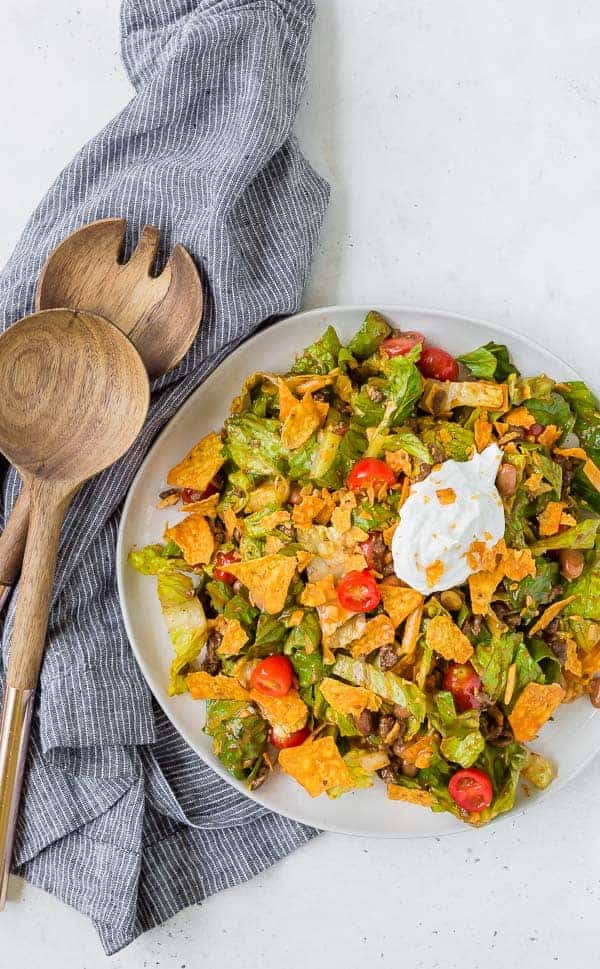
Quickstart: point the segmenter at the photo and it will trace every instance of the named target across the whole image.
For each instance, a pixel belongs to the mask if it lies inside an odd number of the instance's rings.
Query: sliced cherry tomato
[[[218,580],[228,585],[232,585],[237,580],[234,575],[227,571],[226,566],[233,563],[241,561],[241,556],[237,551],[232,550],[228,552],[218,552],[215,558],[215,565],[213,571],[213,577]]]
[[[251,678],[251,687],[269,696],[284,696],[291,689],[293,678],[293,667],[290,661],[286,656],[279,654],[274,654],[260,661],[252,672]]]
[[[337,587],[337,594],[339,602],[345,609],[355,612],[369,612],[376,608],[381,600],[381,594],[374,578],[368,570],[361,571],[351,571],[344,576]]]
[[[437,347],[431,347],[427,346],[423,351],[417,365],[423,375],[427,378],[431,378],[443,381],[456,379],[458,375],[459,370],[457,361],[448,352]]]
[[[285,749],[301,745],[310,735],[309,727],[305,727],[291,734],[284,734],[278,735],[272,728],[269,733],[269,742],[279,749]]]
[[[219,488],[212,482],[210,482],[204,491],[200,491],[189,488],[183,488],[181,494],[182,502],[185,504],[196,502],[203,500],[218,492]]]
[[[469,813],[480,811],[489,806],[493,798],[493,789],[491,780],[488,774],[476,768],[458,770],[451,778],[448,785],[448,791],[455,802],[460,808]]]
[[[350,489],[354,491],[364,490],[370,485],[376,486],[384,484],[391,485],[395,484],[397,480],[395,475],[391,468],[383,461],[375,458],[362,458],[354,465],[349,474],[347,480],[347,484]]]
[[[482,681],[470,663],[462,665],[451,663],[446,670],[443,681],[444,689],[451,692],[458,710],[463,712],[469,709],[480,709],[482,704],[480,697],[482,686]]]
[[[382,572],[383,562],[383,558],[387,550],[383,538],[383,533],[379,530],[370,530],[368,539],[358,545],[365,558],[368,568],[378,572]]]
[[[388,356],[393,357],[400,355],[405,355],[415,346],[420,343],[425,347],[426,339],[422,334],[416,331],[404,331],[398,335],[388,338],[381,342],[381,348]]]

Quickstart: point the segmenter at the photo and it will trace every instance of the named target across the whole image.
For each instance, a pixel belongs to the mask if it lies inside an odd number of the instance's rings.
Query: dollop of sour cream
[[[395,573],[403,581],[425,595],[463,584],[472,572],[467,560],[467,554],[473,542],[482,542],[490,549],[504,536],[505,522],[503,503],[494,482],[503,456],[497,445],[493,444],[466,462],[447,460],[424,480],[413,485],[408,498],[402,507],[400,520],[393,537],[392,550]]]

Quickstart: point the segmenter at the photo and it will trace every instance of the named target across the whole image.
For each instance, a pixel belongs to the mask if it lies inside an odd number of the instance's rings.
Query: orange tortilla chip
[[[169,485],[196,490],[203,492],[225,462],[225,458],[221,439],[216,433],[210,433],[193,447],[183,460],[169,471],[166,481]]]
[[[397,522],[391,525],[387,528],[383,530],[382,534],[385,545],[389,548],[391,548],[393,537],[398,526]],[[409,479],[405,479],[406,482]]]
[[[423,603],[423,596],[417,591],[411,588],[392,585],[384,584],[379,586],[383,602],[383,608],[392,621],[394,628],[396,628],[412,613]]]
[[[288,375],[285,379],[286,383],[294,392],[302,395],[306,393],[312,393],[334,383],[339,377],[334,375],[333,373],[326,375],[314,375],[310,374],[294,375]]]
[[[217,650],[218,655],[222,657],[229,657],[238,655],[248,641],[248,635],[237,618],[230,619],[220,614],[214,621],[213,627],[217,632],[221,634],[222,638]]]
[[[555,448],[554,453],[563,457],[586,461],[587,459],[587,453],[580,447],[574,447],[570,448]]]
[[[312,553],[302,549],[301,549],[296,552],[296,557],[298,565],[298,571],[301,572],[305,570],[311,562],[313,557]]]
[[[385,461],[394,473],[406,475],[410,477],[412,473],[412,464],[409,454],[403,449],[399,449],[395,451],[385,452]]]
[[[292,688],[283,696],[269,696],[257,690],[250,690],[250,698],[258,707],[264,718],[280,733],[291,734],[303,728],[308,720],[308,709],[297,690]]]
[[[424,569],[428,586],[431,588],[440,580],[444,573],[445,567],[441,560],[436,560]]]
[[[534,415],[524,406],[520,406],[506,413],[504,418],[508,425],[527,429],[533,426],[536,422]]]
[[[279,554],[275,554],[228,565],[226,570],[236,577],[247,588],[253,604],[263,611],[275,615],[283,609],[291,580],[296,570],[297,562],[295,556],[287,556]]]
[[[569,636],[566,640],[567,653],[563,668],[568,672],[577,677],[581,677],[583,674],[583,669],[581,660],[579,659],[576,641]]]
[[[506,548],[502,556],[501,565],[506,576],[513,581],[520,581],[527,576],[535,577],[537,573],[535,561],[530,549],[518,549]]]
[[[339,506],[334,509],[331,515],[331,522],[334,528],[341,534],[349,532],[352,528],[352,512],[356,507],[357,504],[355,495],[351,492],[349,492],[341,495],[340,499]]]
[[[332,737],[328,736],[314,740],[310,739],[299,746],[281,750],[278,761],[282,770],[302,785],[311,797],[315,797],[334,787],[351,788],[353,784],[351,774]]]
[[[280,525],[289,522],[290,518],[290,514],[288,510],[278,509],[262,518],[260,523],[265,532],[272,531],[276,529]]]
[[[205,671],[190,673],[186,678],[188,689],[194,699],[203,699],[248,700],[250,695],[237,681],[231,677],[220,674],[212,676]]]
[[[422,736],[402,748],[402,762],[412,765],[420,769],[424,769],[430,766],[434,751],[434,739],[430,736]]]
[[[462,664],[466,663],[473,653],[473,647],[468,639],[454,622],[448,616],[440,615],[430,620],[427,625],[426,634],[426,642],[428,647],[432,649],[444,658]]]
[[[504,575],[504,570],[500,567],[492,572],[484,571],[473,574],[469,576],[468,581],[472,610],[475,615],[486,615],[489,610],[493,595]]]
[[[322,489],[321,493],[317,492],[310,494],[302,494],[300,502],[294,506],[292,514],[292,521],[297,527],[304,528],[309,526],[316,520],[321,524],[326,524],[329,520],[334,509],[335,503],[333,498],[326,489]]]
[[[583,472],[595,489],[600,492],[600,470],[592,460],[587,458],[583,466]]]
[[[456,493],[453,488],[448,487],[448,488],[437,489],[436,494],[438,501],[441,505],[450,505],[456,503]]]
[[[527,742],[534,739],[543,725],[548,721],[565,696],[565,691],[559,684],[544,685],[532,682],[527,684],[519,696],[512,712],[508,717],[516,740],[520,742]]]
[[[539,632],[545,629],[562,611],[569,604],[577,597],[575,596],[569,596],[550,605],[542,614],[534,625],[528,632],[528,637],[533,637]]]
[[[215,518],[217,514],[217,506],[221,496],[217,493],[197,502],[192,502],[184,505],[182,510],[188,513],[192,513],[204,516],[210,518]]]
[[[281,423],[285,422],[287,418],[294,408],[299,402],[290,389],[287,383],[281,378],[277,378],[276,383],[279,393],[279,416]]]
[[[401,644],[401,652],[405,657],[410,656],[415,649],[419,639],[424,606],[422,601],[418,607],[407,617],[404,627],[403,636]]]
[[[562,514],[565,507],[564,502],[554,501],[550,501],[538,517],[540,538],[555,535],[559,532]]]
[[[327,703],[340,714],[350,714],[357,717],[366,709],[377,712],[380,708],[382,701],[375,693],[368,689],[347,684],[329,677],[325,677],[320,684],[320,690]]]
[[[323,423],[328,409],[328,405],[314,400],[311,394],[306,392],[300,401],[296,401],[284,421],[281,436],[282,445],[289,450],[295,450],[302,446]]]
[[[474,423],[474,432],[476,448],[478,452],[482,452],[491,443],[492,437],[492,425],[487,418],[487,411],[481,411],[480,415]]]
[[[524,486],[530,495],[534,497],[547,493],[553,490],[552,486],[544,481],[543,476],[541,472],[533,472],[524,482]]]
[[[165,538],[176,543],[182,550],[185,561],[191,565],[207,564],[211,558],[215,547],[214,538],[210,525],[204,516],[196,514],[192,514],[176,525],[165,531]]]
[[[231,507],[227,507],[219,514],[225,526],[227,538],[232,538],[235,531],[238,526],[238,521],[234,511]]]
[[[405,787],[401,785],[391,783],[387,785],[387,797],[393,800],[402,801],[420,806],[427,807],[431,806],[434,800],[432,794],[422,789]]]
[[[556,425],[547,425],[542,433],[537,436],[537,442],[546,447],[552,447],[560,437],[562,432]]]
[[[286,542],[274,534],[266,535],[264,549],[265,555],[270,555],[277,554],[286,543]]]
[[[566,527],[572,527],[577,524],[577,520],[574,516],[567,512],[563,512],[560,521],[560,525]]]
[[[323,578],[315,582],[308,582],[302,591],[300,600],[302,605],[316,607],[337,599],[336,591],[333,576],[330,573]]]
[[[380,614],[367,622],[364,632],[360,637],[352,643],[351,650],[352,656],[356,658],[367,655],[376,649],[380,647],[394,642],[394,627],[388,616],[384,614]]]

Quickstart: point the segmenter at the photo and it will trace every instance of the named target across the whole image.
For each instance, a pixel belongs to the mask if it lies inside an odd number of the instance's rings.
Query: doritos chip
[[[409,454],[401,448],[396,451],[385,451],[385,462],[395,474],[403,474],[410,477],[412,473],[412,464]]]
[[[359,717],[363,710],[379,711],[382,700],[369,689],[350,685],[326,676],[319,685],[320,691],[327,702],[334,710],[341,714],[349,714]]]
[[[337,599],[336,591],[333,576],[329,574],[323,578],[315,582],[311,582],[307,583],[302,592],[300,598],[301,604],[314,607],[321,605],[329,601]]]
[[[222,657],[229,657],[238,655],[248,641],[248,636],[238,619],[234,618],[230,619],[220,614],[214,621],[213,627],[222,637],[221,641],[217,649],[217,653]]]
[[[281,423],[285,422],[287,418],[294,408],[299,402],[290,389],[286,381],[278,377],[276,382],[279,393],[279,416]]]
[[[311,494],[302,494],[300,502],[294,506],[292,514],[292,521],[297,527],[305,528],[311,525],[315,520],[320,524],[327,524],[335,507],[335,502],[333,498],[325,488],[320,492],[315,492]]]
[[[484,571],[473,574],[469,576],[468,581],[472,610],[475,615],[486,615],[489,611],[493,595],[504,575],[504,569],[501,567],[492,572]]]
[[[292,777],[305,788],[312,798],[334,787],[353,788],[353,782],[349,769],[338,750],[332,737],[328,736],[313,740],[308,740],[299,746],[281,750],[279,757],[279,764],[284,772]]]
[[[426,642],[428,646],[444,658],[462,664],[466,663],[473,653],[473,647],[468,639],[454,622],[447,616],[441,615],[435,617],[428,622],[426,632]]]
[[[170,470],[166,479],[169,485],[196,490],[203,492],[224,463],[225,459],[221,439],[216,433],[210,433],[192,448],[182,461]]]
[[[165,538],[176,543],[181,548],[185,561],[191,565],[207,564],[211,558],[215,547],[214,538],[210,525],[203,515],[192,514],[176,525],[165,531]]]
[[[512,581],[520,581],[527,576],[536,577],[537,571],[534,558],[529,548],[521,549],[506,548],[502,554],[501,563],[505,575]]]
[[[436,560],[426,567],[425,572],[427,584],[431,588],[436,585],[443,575],[445,570],[444,564],[440,559]]]
[[[550,501],[538,517],[540,538],[555,535],[559,532],[562,514],[565,507],[565,503],[558,501]]]
[[[583,672],[582,663],[578,656],[577,643],[573,638],[567,636],[566,643],[566,656],[563,669],[577,677],[581,677]]]
[[[398,526],[398,522],[395,522],[387,528],[383,530],[382,534],[383,540],[385,544],[388,548],[391,548],[393,537]],[[408,479],[405,479],[406,482]]]
[[[600,470],[592,460],[587,458],[583,466],[583,472],[595,489],[600,492]]]
[[[289,522],[290,518],[289,510],[279,509],[274,511],[260,520],[261,527],[266,532],[272,531],[279,527],[279,525]]]
[[[283,609],[291,580],[296,570],[297,562],[295,556],[287,556],[279,554],[269,555],[239,563],[228,564],[227,571],[236,577],[247,588],[253,604],[265,612],[274,615]]]
[[[544,430],[536,439],[540,445],[551,448],[561,436],[562,432],[556,425],[547,425]]]
[[[404,657],[410,656],[414,651],[417,645],[419,638],[424,605],[422,601],[413,612],[410,613],[405,622],[401,646],[401,651]]]
[[[447,488],[436,489],[436,493],[437,499],[440,505],[450,505],[456,503],[456,492],[451,488],[449,487]]]
[[[569,596],[550,605],[542,614],[534,625],[528,632],[528,637],[533,637],[539,632],[545,629],[562,611],[569,604],[577,597]]]
[[[423,596],[417,591],[411,588],[383,583],[379,587],[382,598],[384,610],[390,618],[396,629],[417,607],[423,603]]]
[[[301,401],[297,401],[290,411],[284,422],[281,435],[282,445],[289,450],[295,450],[302,446],[323,423],[327,412],[328,405],[315,401],[310,393],[305,393]]]
[[[266,535],[264,549],[265,555],[270,555],[277,554],[286,543],[280,538],[274,534]]]
[[[571,448],[555,448],[554,451],[555,454],[563,457],[586,461],[587,459],[587,453],[580,447],[573,447]]]
[[[533,498],[549,492],[553,490],[552,486],[544,481],[543,476],[541,472],[533,472],[524,482],[524,486],[527,491]]]
[[[512,426],[527,429],[533,426],[536,422],[535,418],[531,412],[524,406],[520,406],[506,413],[505,419],[508,424]]]
[[[531,682],[525,686],[508,718],[516,740],[520,742],[527,742],[534,739],[543,725],[550,718],[565,696],[565,690],[558,684],[545,685]]]
[[[190,693],[196,699],[210,700],[214,699],[235,700],[239,699],[244,700],[248,699],[250,695],[237,681],[231,677],[221,674],[212,677],[208,672],[201,671],[191,673],[185,678]]]
[[[574,516],[567,512],[563,512],[561,516],[560,523],[561,528],[564,527],[572,527],[577,524],[577,520]]]
[[[215,518],[217,514],[217,506],[221,496],[217,493],[202,500],[185,504],[183,509],[188,513],[193,513],[201,515],[208,518]]]
[[[417,767],[417,769],[425,769],[430,766],[434,751],[434,738],[426,735],[418,738],[402,748],[402,762]]]
[[[492,424],[487,418],[487,411],[483,410],[474,423],[474,432],[476,448],[478,452],[482,452],[491,443],[492,437]]]
[[[387,797],[393,800],[402,801],[420,806],[427,807],[431,806],[434,801],[432,794],[425,790],[417,788],[410,788],[397,784],[391,783],[387,785]]]
[[[238,521],[235,513],[231,507],[227,507],[219,514],[225,526],[227,537],[231,539],[238,525]]]
[[[309,374],[301,375],[290,375],[285,378],[287,385],[296,393],[302,395],[306,393],[313,393],[330,385],[337,379],[337,375],[333,372],[327,375],[313,375]]]
[[[356,658],[367,655],[379,647],[393,643],[394,639],[394,627],[389,617],[384,614],[381,614],[368,621],[362,635],[352,643],[351,650],[352,655]]]
[[[339,506],[334,509],[331,515],[331,521],[334,528],[341,534],[348,532],[352,529],[352,512],[356,507],[356,496],[351,492],[342,493],[340,497]]]
[[[250,698],[258,706],[263,717],[280,733],[291,734],[296,732],[304,727],[308,718],[308,709],[297,690],[292,688],[284,696],[269,696],[257,690],[250,690]]]
[[[298,565],[298,571],[301,572],[305,570],[311,562],[313,557],[312,553],[302,549],[301,549],[296,552],[296,557]]]

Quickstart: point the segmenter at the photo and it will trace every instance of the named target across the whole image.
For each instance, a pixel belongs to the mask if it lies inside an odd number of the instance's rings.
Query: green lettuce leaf
[[[575,422],[574,416],[568,404],[562,395],[553,391],[548,400],[540,399],[531,399],[526,402],[527,409],[532,413],[538,423],[545,426],[552,424],[562,429],[564,434],[572,430]]]
[[[506,687],[506,680],[509,667],[513,661],[515,651],[522,638],[520,633],[506,633],[498,637],[492,637],[489,643],[480,643],[476,646],[474,654],[471,659],[472,664],[481,678],[483,690],[495,701],[502,696]]]
[[[419,437],[412,431],[400,429],[398,431],[382,439],[382,451],[395,451],[401,449],[405,450],[408,454],[423,463],[433,463],[433,458],[429,449]]]
[[[325,473],[315,475],[313,466],[311,469],[311,479],[320,486],[335,490],[343,486],[352,467],[363,454],[367,447],[367,438],[363,429],[355,426],[351,423],[349,428],[340,441],[331,464]]]
[[[382,315],[375,311],[371,311],[367,315],[363,323],[348,345],[348,351],[356,358],[360,360],[364,359],[374,353],[385,338],[389,335],[392,330]]]
[[[241,592],[232,595],[224,605],[222,610],[225,617],[229,619],[237,619],[247,632],[251,632],[260,613],[258,609],[252,605],[246,597],[247,593]],[[227,586],[228,589],[232,588]],[[223,583],[218,584],[223,585]]]
[[[515,548],[523,548],[526,544],[525,534],[527,519],[530,512],[530,502],[526,491],[522,486],[518,486],[515,495],[511,509],[505,520],[505,540],[508,547]]]
[[[500,748],[487,744],[477,763],[478,767],[488,773],[492,780],[494,791],[494,798],[491,805],[479,814],[479,823],[483,824],[488,822],[500,814],[509,811],[514,807],[519,779],[522,771],[528,759],[528,752],[526,748],[516,742]]]
[[[278,420],[261,418],[251,413],[245,413],[241,415],[230,417],[225,423],[226,436],[225,448],[234,463],[245,472],[260,476],[272,476],[282,474],[286,467],[286,455],[280,437],[280,424]]]
[[[433,703],[429,705],[428,716],[429,723],[440,733],[443,739],[440,746],[440,751],[447,760],[466,768],[473,765],[483,750],[485,743],[479,729],[479,711],[473,709],[457,714],[452,694],[447,691],[439,691],[433,699]]]
[[[528,576],[517,583],[511,580],[505,579],[504,584],[507,601],[513,611],[524,609],[528,598],[532,599],[535,606],[543,605],[547,603],[552,589],[556,586],[559,580],[559,568],[558,563],[547,560],[540,556],[536,561],[536,576]]]
[[[254,641],[245,652],[249,658],[263,658],[274,653],[281,652],[287,633],[287,629],[284,623],[280,621],[273,616],[266,613],[260,613],[257,624]]]
[[[563,613],[564,617],[576,615],[589,620],[600,621],[600,572],[597,567],[585,570],[579,578],[566,585],[565,596],[575,595],[576,599],[566,607]]]
[[[558,681],[561,675],[561,668],[559,660],[549,646],[541,639],[535,638],[528,641],[528,649],[531,656],[543,673],[543,680],[547,685]]]
[[[338,357],[341,346],[337,333],[333,327],[329,326],[320,339],[306,349],[296,360],[290,372],[295,375],[302,374],[312,374],[325,375],[338,366]]]
[[[133,550],[129,553],[128,562],[135,570],[146,576],[158,575],[164,572],[171,572],[177,569],[186,570],[190,569],[181,555],[181,551],[175,543],[171,542],[164,544],[156,544]]]
[[[171,663],[168,692],[170,696],[187,691],[185,677],[190,665],[198,656],[207,638],[207,622],[203,607],[197,596],[191,578],[177,571],[160,573],[158,577],[157,589],[160,606],[175,655]]]
[[[391,672],[383,672],[372,664],[346,656],[340,654],[337,658],[333,668],[333,674],[346,681],[371,690],[379,696],[393,704],[397,704],[408,709],[410,713],[407,737],[413,735],[425,718],[426,710],[425,694],[414,684]]]
[[[594,547],[598,528],[600,520],[590,518],[582,521],[557,535],[539,540],[531,546],[531,550],[535,556],[551,550],[570,549],[590,549]]]
[[[245,701],[219,700],[207,701],[207,716],[205,732],[213,738],[214,753],[233,776],[240,780],[249,781],[263,761],[263,754],[267,748],[268,724],[258,713],[255,707]]]
[[[545,480],[552,486],[554,494],[558,500],[561,496],[563,475],[561,465],[554,461],[537,449],[535,461],[531,465],[531,470],[540,472]]]
[[[545,790],[556,776],[556,769],[548,759],[537,753],[529,751],[529,755],[525,765],[522,771],[522,776],[540,790]]]
[[[340,786],[331,788],[326,792],[330,798],[335,799],[346,793],[356,789],[365,789],[371,787],[375,776],[374,772],[366,770],[361,764],[362,752],[358,749],[352,749],[345,754],[343,758],[349,770],[351,778],[351,784],[347,786]]]
[[[545,676],[543,671],[538,663],[530,653],[527,647],[524,643],[520,643],[514,655],[514,661],[516,668],[516,676],[515,689],[513,695],[513,699],[515,700],[524,687],[530,682],[545,683]]]
[[[459,424],[448,421],[439,420],[429,426],[424,427],[421,433],[422,440],[427,447],[436,447],[441,453],[444,460],[451,459],[459,462],[468,460],[475,450],[474,435],[470,429]]]
[[[494,380],[500,383],[505,382],[511,374],[517,375],[517,370],[511,362],[509,352],[506,346],[489,341],[487,344],[457,358],[461,362],[468,368],[475,378],[487,380]]]

